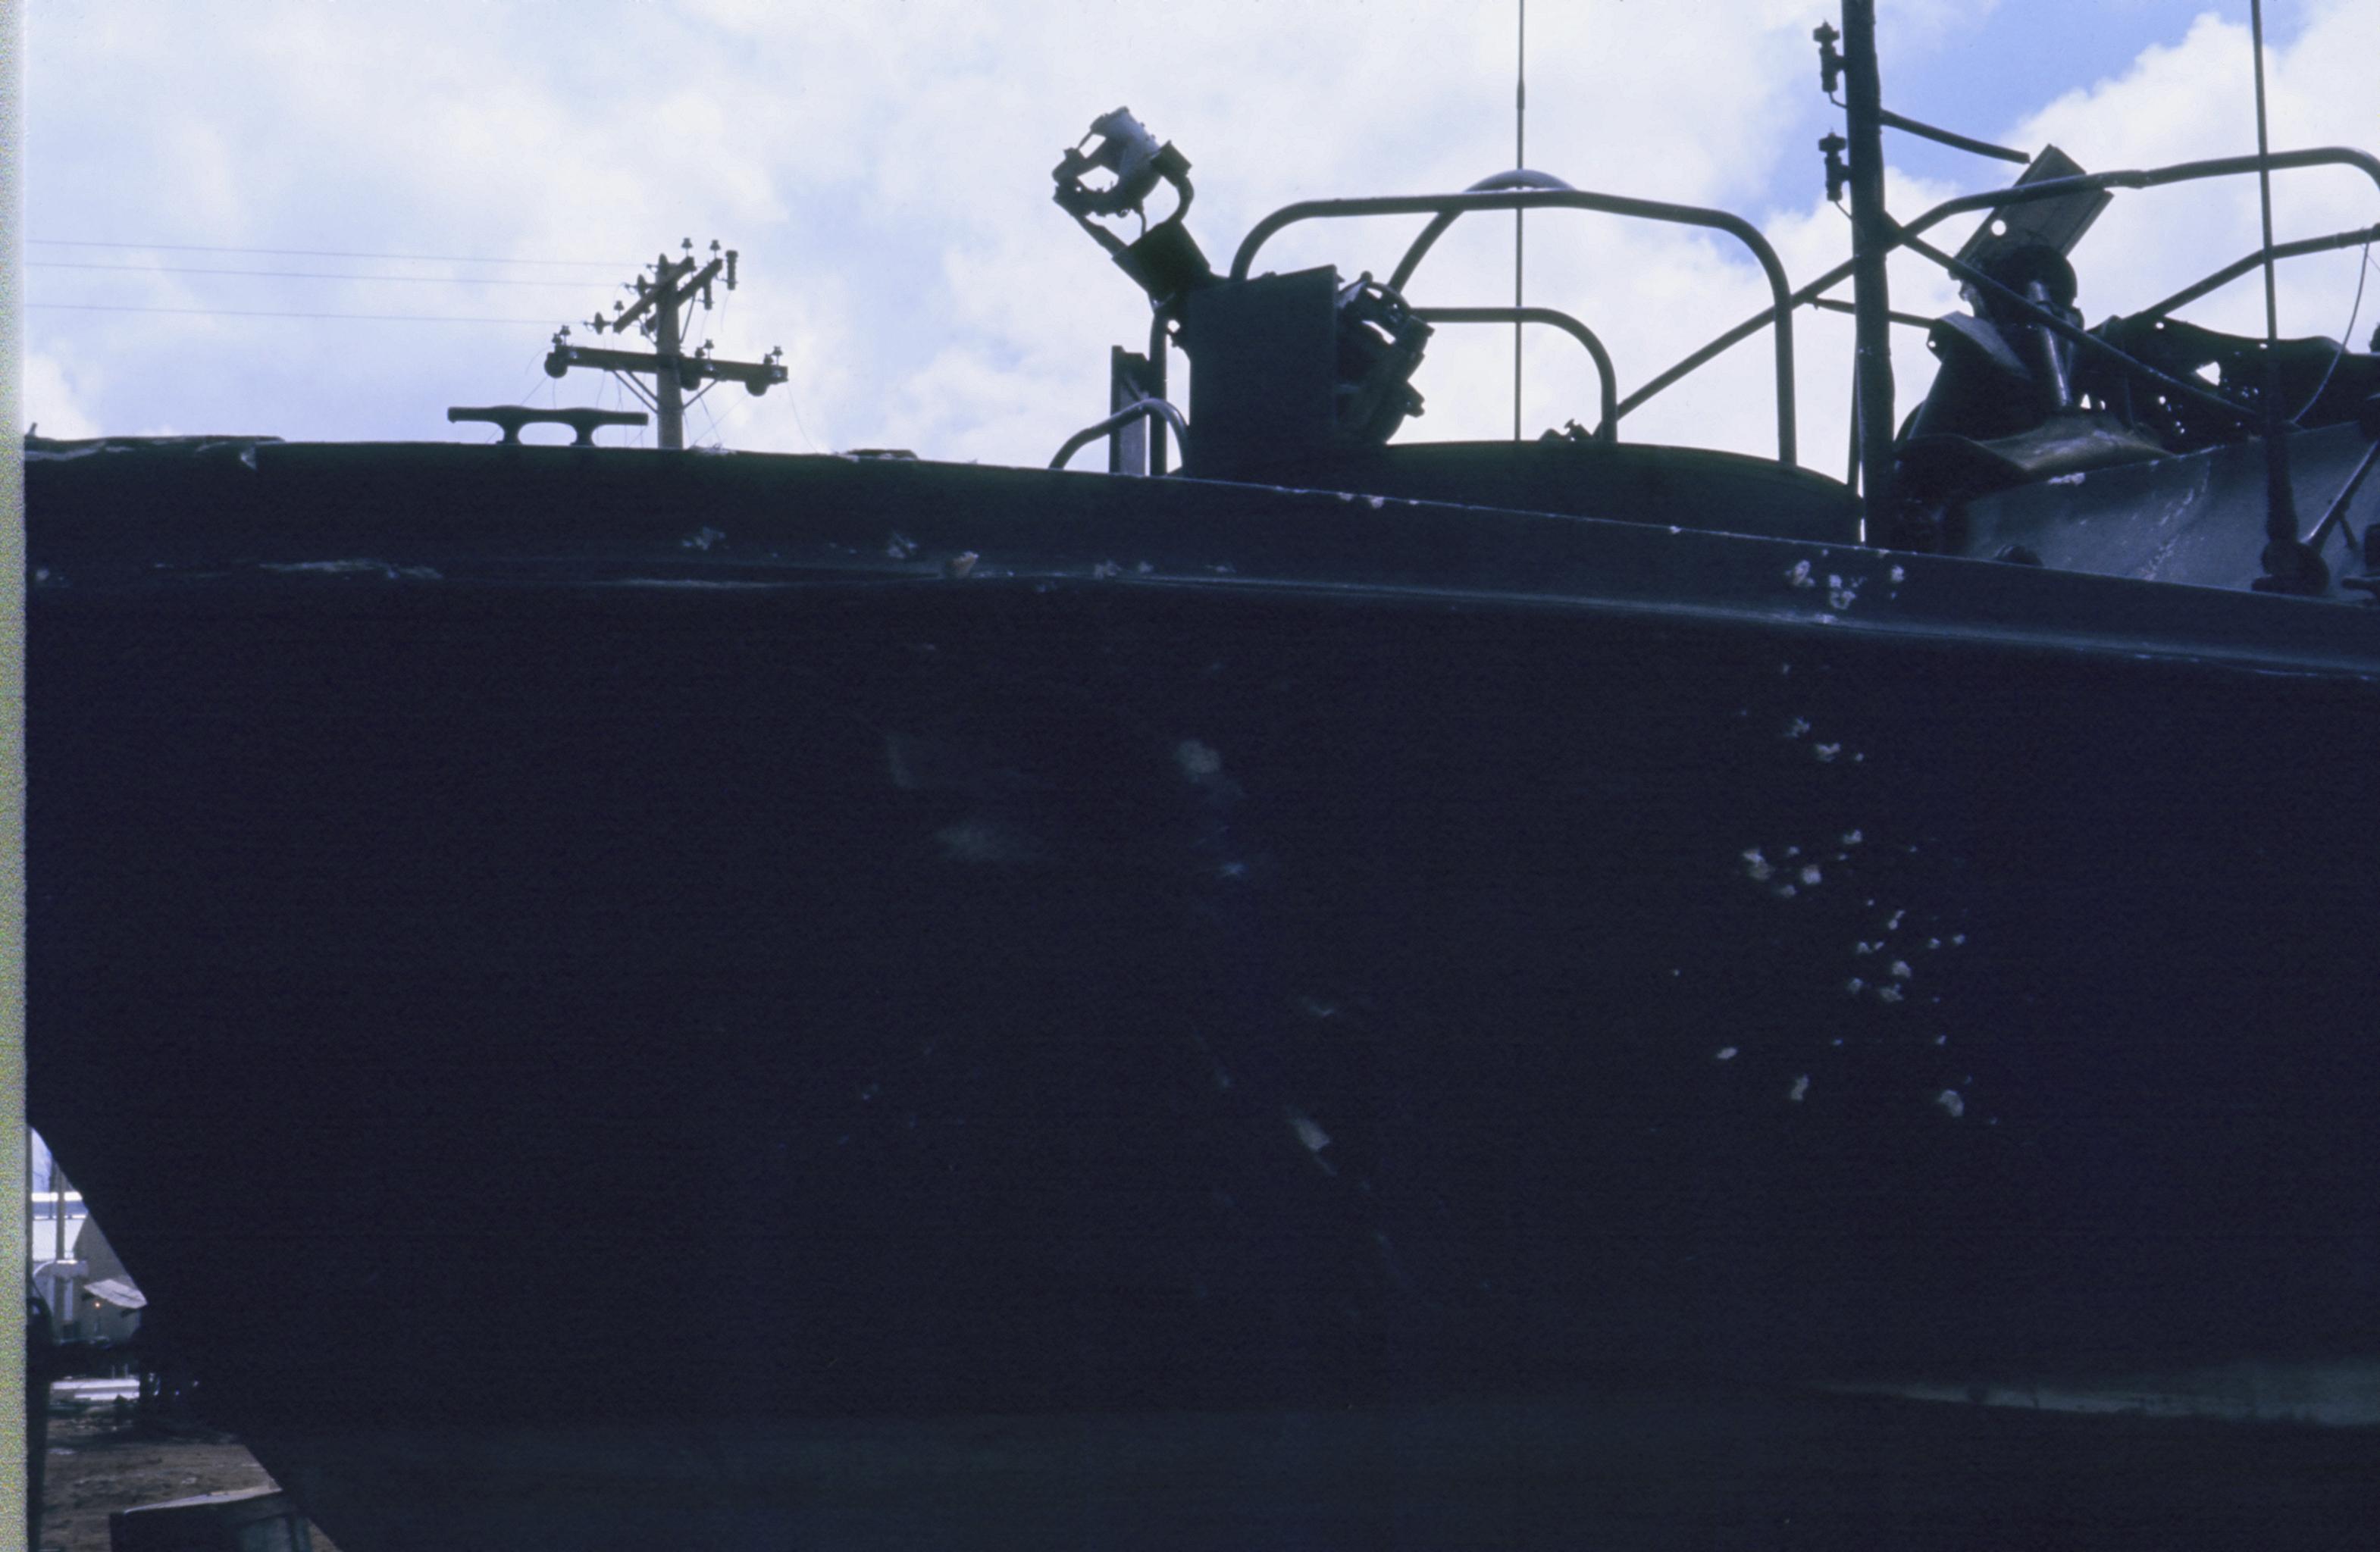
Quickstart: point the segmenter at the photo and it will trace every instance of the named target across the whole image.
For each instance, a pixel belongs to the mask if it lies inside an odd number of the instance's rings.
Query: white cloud
[[[2059,98],[2022,124],[2021,144],[2054,140],[2094,170],[2142,167],[2252,152],[2256,143],[2249,29],[2209,13],[2199,17],[2180,43],[2146,50],[2126,74]],[[2120,194],[2076,252],[2085,311],[2092,317],[2144,307],[2262,245],[2256,179],[2251,176]],[[2271,145],[2277,150],[2338,145],[2372,150],[2380,91],[2367,66],[2373,43],[2380,35],[2380,0],[2329,0],[2290,46],[2276,48],[2268,32],[2267,89]],[[2276,237],[2283,241],[2380,223],[2380,187],[2351,170],[2325,169],[2283,174],[2273,179]],[[2282,330],[2294,334],[2336,333],[2344,324],[2359,258],[2351,250],[2285,262],[2278,270]],[[2252,273],[2185,313],[2211,326],[2261,335],[2264,326],[2261,286]]]
[[[29,15],[30,236],[382,252],[617,260],[616,272],[32,249],[35,258],[572,282],[553,287],[35,271],[33,299],[239,309],[582,320],[660,248],[717,236],[742,250],[743,286],[698,327],[732,358],[784,346],[791,393],[718,392],[689,426],[757,448],[902,444],[928,455],[1038,464],[1103,404],[1106,346],[1146,337],[1145,301],[1048,200],[1048,170],[1095,115],[1123,103],[1192,157],[1198,195],[1190,223],[1218,267],[1263,212],[1298,198],[1457,188],[1512,161],[1512,42],[1508,12],[1441,0],[1390,6],[1220,0],[1168,12],[1090,0],[1007,8],[942,0],[870,6],[707,0],[683,5],[323,6],[283,1],[235,10],[123,3]],[[1815,200],[1815,91],[1806,0],[1718,0],[1693,7],[1597,1],[1532,8],[1527,160],[1582,187],[1742,210],[1762,221],[1799,281],[1845,251],[1841,217]],[[171,422],[298,436],[449,438],[444,405],[516,398],[594,402],[604,385],[584,374],[555,386],[537,370],[552,324],[421,324],[34,311],[31,344],[73,377],[79,414],[116,430]],[[1759,275],[1724,239],[1587,215],[1550,212],[1529,221],[1529,299],[1573,310],[1606,337],[1627,388],[1763,303]],[[2209,18],[2120,75],[2041,107],[2010,95],[2007,120],[2102,167],[2237,150],[2251,141],[2240,30]],[[2252,185],[2210,196],[2174,224],[2133,224],[2123,200],[2083,249],[2088,307],[2131,306],[2253,247]],[[2276,140],[2372,139],[2368,41],[2380,33],[2380,0],[2329,0],[2274,65]],[[1756,338],[1646,407],[1629,434],[1773,448],[1767,342]],[[1427,437],[1510,434],[1510,332],[1442,329],[1423,370]],[[1844,320],[1799,316],[1804,459],[1840,474],[1849,356]],[[1460,225],[1424,271],[1420,299],[1465,303],[1510,298],[1511,221]],[[1266,250],[1265,267],[1389,271],[1416,220],[1298,227]],[[1593,418],[1593,373],[1573,344],[1552,334],[1529,343],[1528,428]],[[1981,27],[2020,25],[2019,6],[1886,0],[1883,22],[1903,51],[1951,50]],[[2291,233],[2380,217],[2350,179],[2289,179],[2283,223]],[[2312,333],[2350,254],[2295,268],[2284,315]],[[1920,312],[1949,307],[1949,287],[1920,264],[1895,264],[1896,303]],[[1930,365],[1906,332],[1896,355],[1908,404]],[[1894,207],[1906,212],[1954,190],[1895,184]]]
[[[103,429],[85,413],[73,374],[53,356],[30,352],[23,360],[22,413],[30,429],[37,429],[42,436],[70,440],[89,438],[103,434]]]

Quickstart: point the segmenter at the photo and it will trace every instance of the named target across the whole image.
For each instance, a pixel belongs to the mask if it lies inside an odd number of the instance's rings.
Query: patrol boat
[[[347,1552],[402,1547],[1925,1545],[2337,1546],[2374,1518],[2380,1397],[2380,1044],[2372,1039],[2380,844],[2364,828],[2380,753],[2376,359],[2332,342],[2231,339],[2180,318],[2205,286],[2371,230],[2285,241],[2155,309],[2083,326],[2088,219],[2116,191],[2379,162],[2343,149],[2095,174],[2044,152],[2017,185],[1894,222],[1881,208],[1873,60],[1856,26],[1850,49],[1855,261],[1797,288],[1748,222],[1512,171],[1462,193],[1291,206],[1214,268],[1187,231],[1188,160],[1119,111],[1058,164],[1056,197],[1152,298],[1150,346],[1111,358],[1105,471],[512,444],[291,444],[262,438],[29,442],[29,1099],[218,1413]],[[1432,331],[1514,313],[1432,306],[1423,259],[1453,220],[1513,209],[1690,224],[1742,241],[1771,278],[1771,307],[1685,363],[1536,443],[1400,442]],[[1796,461],[1791,324],[1851,277],[1865,343],[1892,323],[1875,262],[1896,244],[1945,263],[1973,310],[1926,321],[1942,370],[1901,426],[1864,353],[1860,490]],[[1626,413],[1728,344],[1758,336],[1778,363],[1774,459],[1629,441]],[[1287,223],[1383,212],[1423,218],[1391,276],[1261,271],[1263,242]],[[1110,228],[1172,185],[1179,207],[1129,241]],[[1587,321],[1524,312],[1607,363]],[[1926,235],[1961,216],[1985,222],[1953,253]],[[1196,363],[1187,406],[1166,395],[1172,354]]]

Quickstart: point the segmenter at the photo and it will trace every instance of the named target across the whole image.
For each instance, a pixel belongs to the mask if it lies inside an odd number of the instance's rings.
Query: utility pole
[[[712,306],[712,285],[722,277],[730,292],[735,288],[737,253],[712,242],[710,261],[698,268],[690,237],[682,242],[683,257],[674,260],[664,253],[656,260],[650,278],[640,273],[631,285],[638,297],[635,304],[614,303],[615,316],[607,320],[599,311],[589,323],[599,333],[608,327],[616,334],[634,325],[657,346],[651,353],[570,346],[568,325],[558,330],[544,365],[547,375],[560,380],[574,367],[611,370],[655,412],[662,449],[684,448],[684,410],[718,381],[741,382],[755,397],[788,379],[781,348],[772,348],[759,363],[714,360],[708,339],[691,355],[685,350],[680,309],[698,298],[707,310]],[[655,386],[649,392],[634,374],[652,375]],[[688,389],[696,390],[693,402],[685,397]]]

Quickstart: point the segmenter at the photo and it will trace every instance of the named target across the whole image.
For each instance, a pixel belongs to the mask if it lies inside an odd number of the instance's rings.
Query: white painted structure
[[[28,1244],[30,1282],[49,1311],[53,1340],[103,1341],[121,1345],[138,1329],[146,1301],[91,1219],[80,1194],[58,1169],[39,1136],[29,1130]]]

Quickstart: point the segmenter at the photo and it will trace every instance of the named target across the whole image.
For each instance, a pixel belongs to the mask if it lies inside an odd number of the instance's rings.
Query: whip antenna
[[[1524,123],[1525,104],[1525,0],[1517,0],[1518,28],[1516,42],[1515,169],[1526,167]],[[1513,379],[1513,439],[1517,443],[1522,438],[1523,324],[1516,319],[1514,325]],[[1524,210],[1515,209],[1514,309],[1524,306]]]
[[[2275,266],[2262,0],[2252,0],[2251,12],[2266,333],[2260,405],[2266,468],[2266,543],[2262,559],[2265,575],[2254,583],[2259,589],[2317,594],[2328,587],[2327,570],[2313,549],[2299,538],[2287,436],[2288,428],[2281,412]]]

